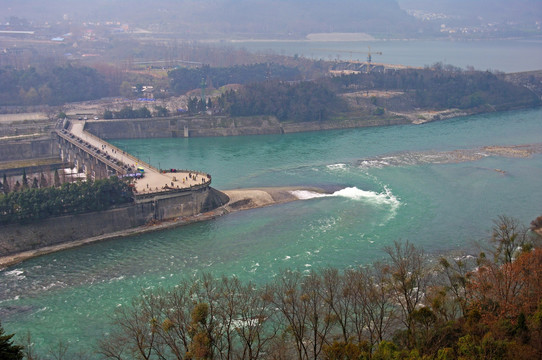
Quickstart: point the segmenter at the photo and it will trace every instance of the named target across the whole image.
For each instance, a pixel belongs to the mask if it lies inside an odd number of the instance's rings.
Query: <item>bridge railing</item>
[[[142,192],[135,193],[135,198],[138,200],[143,200],[147,198],[152,198],[156,196],[169,194],[179,192],[195,191],[206,188],[210,186],[212,181],[211,176],[207,173],[199,171],[183,169],[175,169],[175,172],[160,170],[161,173],[174,174],[191,174],[196,175],[206,180],[200,183],[188,186],[179,187],[169,186],[158,190],[146,189]],[[182,179],[177,179],[178,181]]]
[[[85,130],[86,126],[86,121],[83,127],[83,129],[85,135],[96,140],[97,141],[104,143],[113,150],[114,150],[118,153],[122,153],[124,157],[134,162],[135,163],[143,165],[158,172],[159,172],[159,169],[142,160],[123,150],[118,148],[115,146],[104,140]]]
[[[204,183],[195,185],[188,187],[176,188],[170,187],[156,191],[152,191],[140,193],[134,193],[134,199],[138,202],[144,202],[147,200],[152,200],[159,196],[163,195],[165,196],[177,193],[196,191],[208,188],[210,184],[210,181]]]
[[[117,162],[107,158],[107,155],[102,153],[99,149],[96,148],[89,143],[82,139],[70,133],[63,129],[59,130],[56,130],[57,135],[72,144],[73,144],[87,153],[96,158],[108,166],[112,168],[120,174],[124,174],[127,173],[127,169],[123,166],[118,164]]]

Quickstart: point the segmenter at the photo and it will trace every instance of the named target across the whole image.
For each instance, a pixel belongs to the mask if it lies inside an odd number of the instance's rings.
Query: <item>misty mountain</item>
[[[34,26],[53,25],[84,24],[88,26],[100,23],[127,25],[130,30],[142,30],[157,33],[168,33],[180,38],[255,38],[298,39],[312,33],[366,33],[378,38],[407,38],[445,36],[483,37],[542,36],[540,29],[542,21],[542,1],[538,0],[338,0],[112,0],[20,0],[16,1],[0,0],[3,4],[1,21],[4,26],[8,22],[17,23],[20,29],[30,25]],[[442,24],[452,31],[441,32]],[[465,31],[464,26],[471,27]]]
[[[4,5],[4,23],[11,16],[28,19],[36,23],[47,21],[51,22],[66,21],[102,22],[110,21],[128,24],[134,28],[140,28],[158,32],[177,32],[185,34],[248,34],[252,36],[273,36],[302,37],[309,33],[332,32],[363,32],[378,36],[402,36],[423,31],[424,25],[400,8],[396,0],[342,0],[338,1],[310,0],[160,0],[153,1],[143,0],[97,0],[93,1],[71,0],[21,0]]]

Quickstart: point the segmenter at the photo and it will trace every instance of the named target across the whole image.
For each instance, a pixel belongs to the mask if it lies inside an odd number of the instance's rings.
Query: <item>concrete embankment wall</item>
[[[129,229],[144,225],[153,220],[162,220],[186,216],[191,216],[212,210],[224,204],[229,200],[226,195],[210,187],[206,187],[198,190],[182,192],[120,207],[104,211],[56,217],[25,224],[15,224],[0,226],[0,256],[7,256],[25,251],[38,249],[44,247],[93,237]]]
[[[221,136],[244,135],[267,134],[282,133],[281,125],[275,117],[266,116],[239,118],[230,118],[221,116],[195,117],[182,117],[143,119],[109,120],[87,121],[85,129],[91,133],[101,138],[108,139],[143,138],[195,137],[202,136]]]
[[[13,161],[31,159],[51,157],[59,156],[58,144],[52,136],[51,137],[29,140],[12,141],[0,142],[0,161]]]
[[[400,117],[349,119],[338,121],[314,122],[282,123],[272,116],[262,116],[235,118],[231,118],[220,116],[194,117],[183,117],[155,119],[98,120],[100,121],[86,121],[86,130],[99,137],[106,139],[153,138],[188,137],[223,136],[276,134],[323,130],[339,129],[402,124],[410,123],[406,118]]]

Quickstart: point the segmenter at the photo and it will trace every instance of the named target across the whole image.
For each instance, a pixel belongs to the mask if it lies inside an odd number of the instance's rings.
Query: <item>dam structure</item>
[[[87,179],[100,179],[112,176],[129,177],[133,191],[133,202],[115,206],[107,210],[58,216],[47,218],[24,224],[14,223],[0,226],[0,231],[3,235],[0,239],[0,257],[30,251],[36,251],[61,244],[96,238],[109,238],[122,236],[136,228],[145,227],[167,220],[190,223],[189,219],[219,208],[230,200],[227,195],[211,187],[211,175],[199,171],[170,169],[166,171],[158,169],[86,131],[84,121],[65,121],[57,123],[52,133],[60,157],[64,163],[72,164],[80,171],[84,172]]]

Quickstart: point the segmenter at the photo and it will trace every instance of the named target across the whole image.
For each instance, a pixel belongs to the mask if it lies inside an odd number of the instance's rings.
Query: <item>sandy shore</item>
[[[251,209],[299,200],[291,192],[297,190],[304,190],[318,192],[326,192],[320,188],[306,187],[274,187],[272,188],[260,188],[228,190],[221,191],[228,195],[230,200],[227,204],[212,211],[188,217],[183,217],[149,224],[139,227],[102,235],[72,242],[64,243],[2,257],[0,257],[0,269],[10,266],[31,258],[88,244],[99,241],[129,236],[154,231],[172,228],[202,221],[206,221],[236,211]]]

